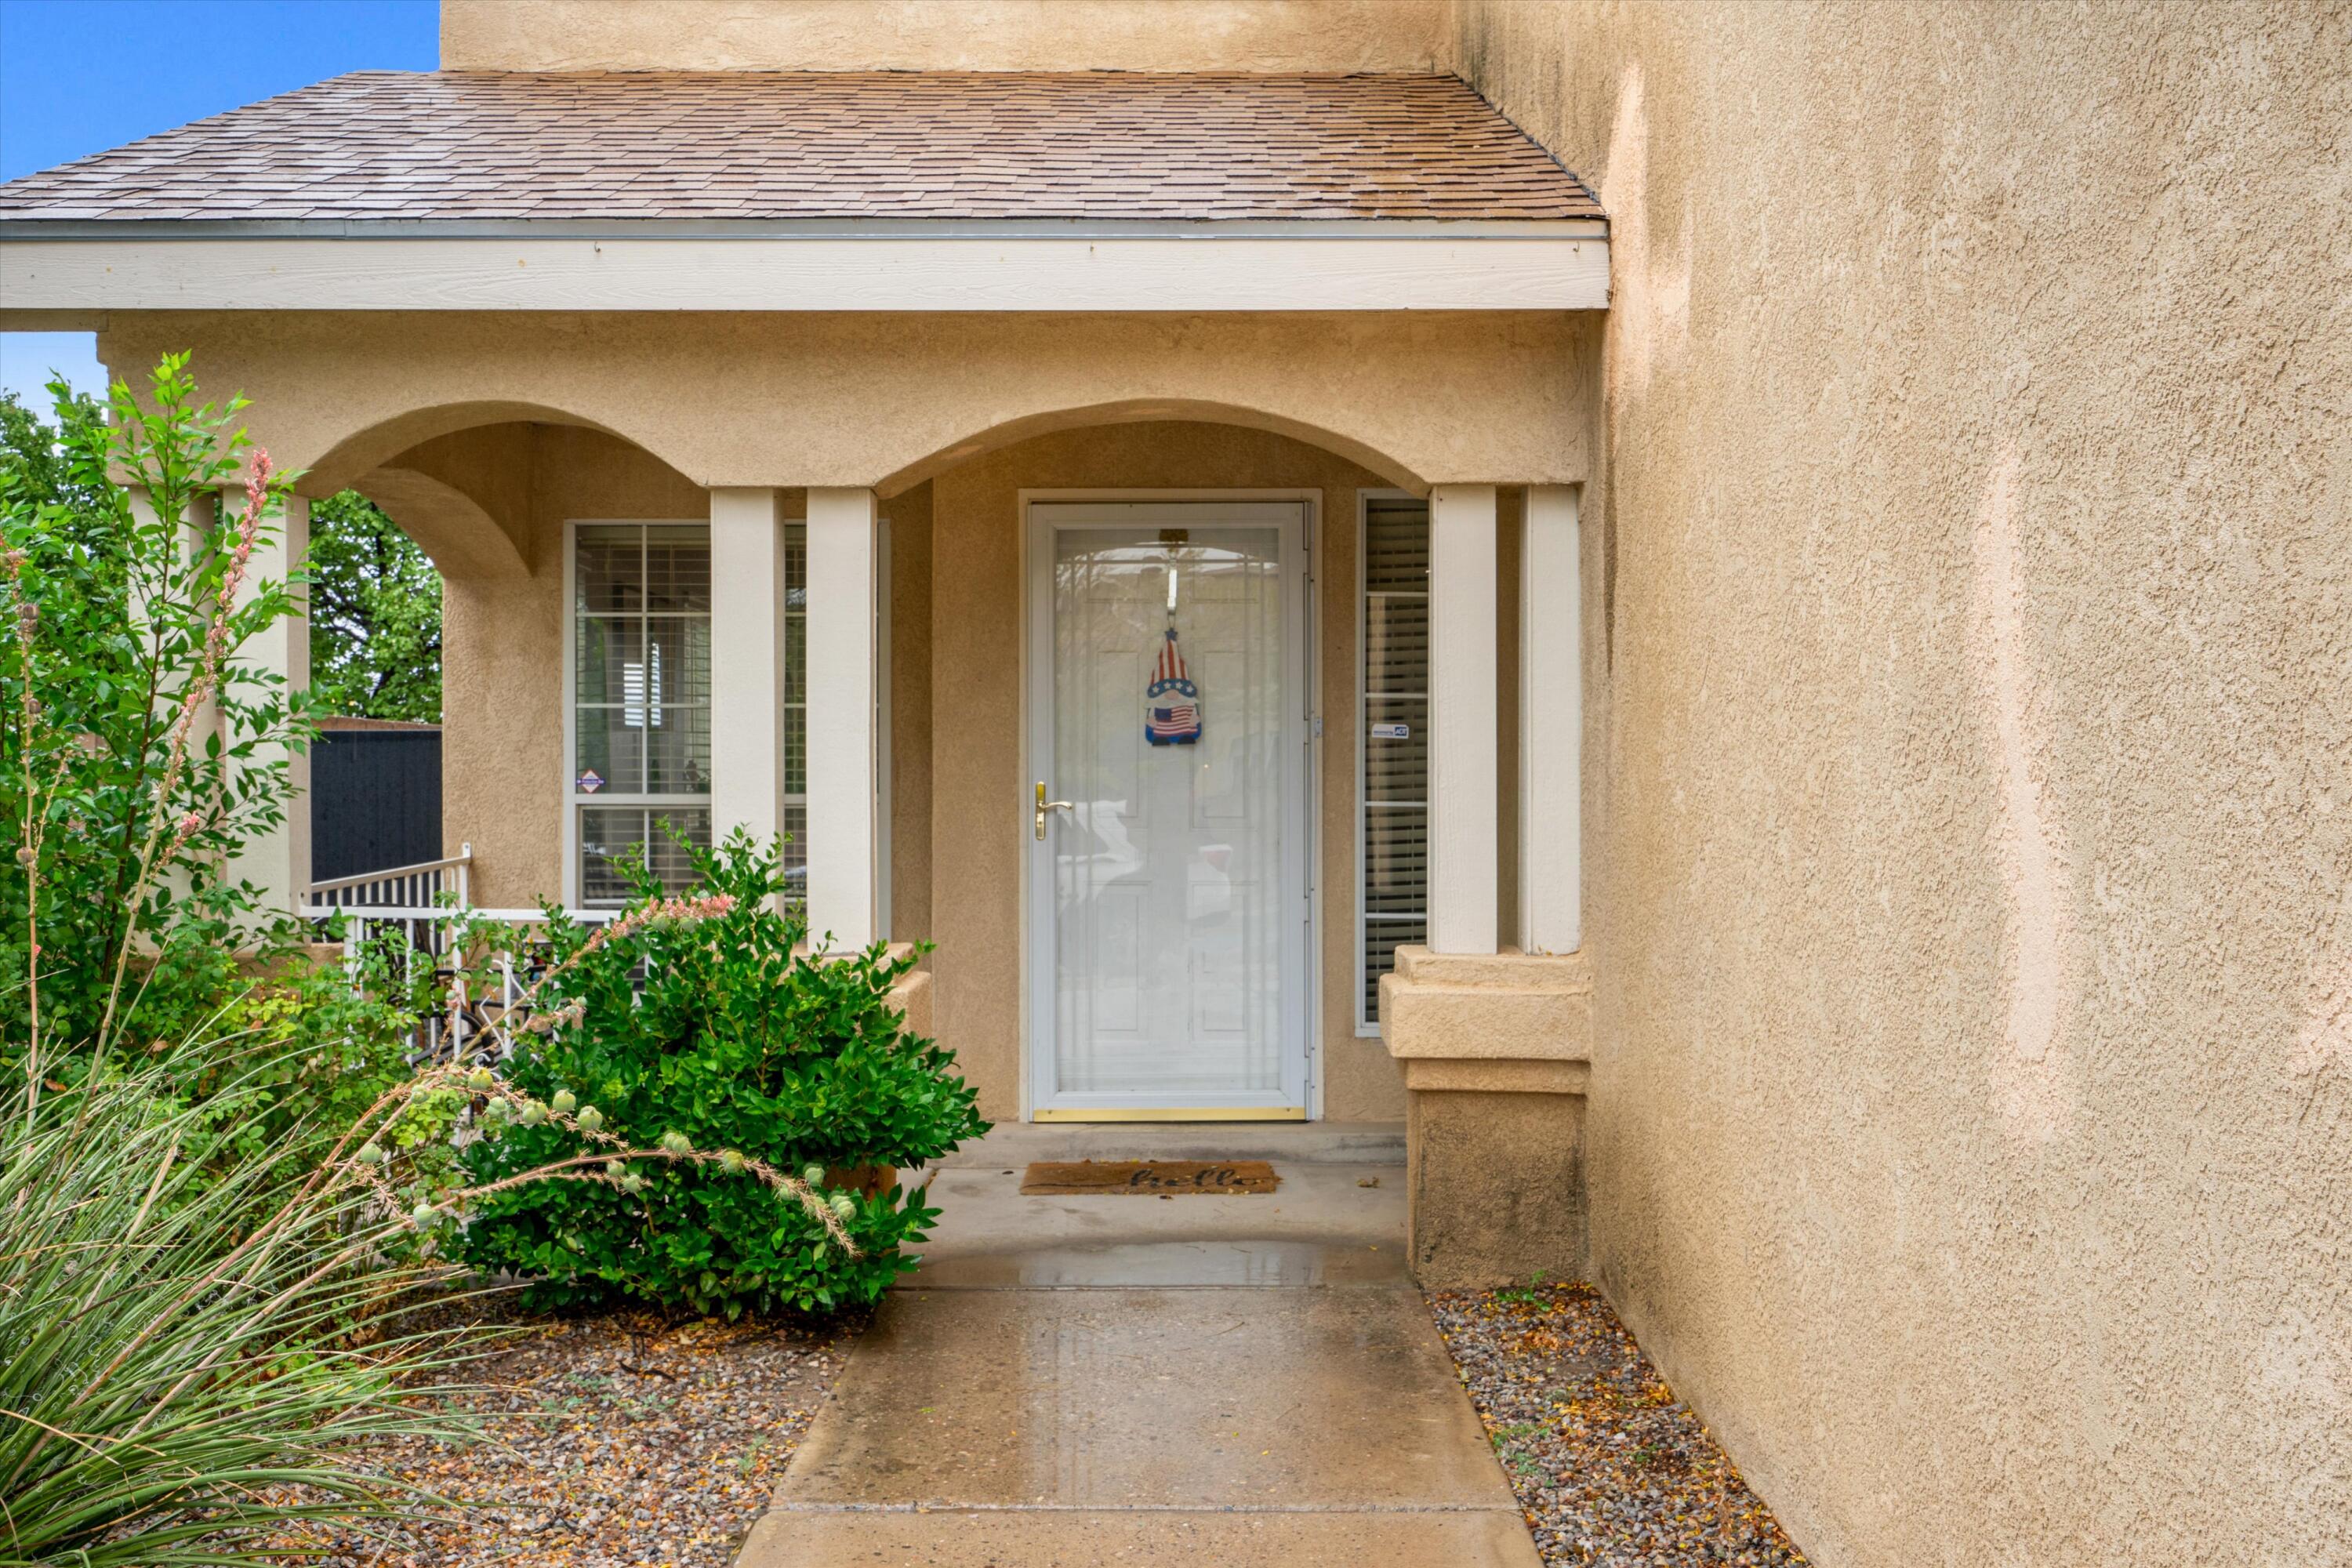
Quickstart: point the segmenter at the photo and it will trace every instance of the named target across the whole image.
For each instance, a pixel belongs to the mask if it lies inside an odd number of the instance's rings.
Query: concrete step
[[[1402,1122],[1252,1122],[1213,1121],[1180,1123],[999,1123],[982,1139],[967,1144],[937,1163],[942,1169],[1015,1168],[1038,1161],[1259,1159],[1292,1164],[1402,1165],[1405,1160],[1405,1130]]]

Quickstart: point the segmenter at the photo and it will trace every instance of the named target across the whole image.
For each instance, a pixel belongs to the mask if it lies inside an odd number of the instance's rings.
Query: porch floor
[[[1402,1166],[1349,1158],[1389,1152],[1380,1142],[1350,1148],[1324,1130],[1027,1129],[980,1147],[1002,1163],[955,1163],[934,1177],[945,1218],[921,1268],[887,1299],[738,1561],[742,1568],[900,1564],[1007,1568],[1212,1563],[1246,1568],[1378,1562],[1400,1568],[1535,1568],[1538,1559],[1520,1513],[1421,1296],[1405,1275]],[[1274,1158],[1281,1190],[1251,1197],[1023,1197],[1016,1189],[1026,1159],[1177,1156],[1180,1147],[1205,1155]]]

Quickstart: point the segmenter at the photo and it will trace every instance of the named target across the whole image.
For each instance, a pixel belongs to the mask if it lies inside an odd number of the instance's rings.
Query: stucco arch
[[[1366,443],[1297,419],[1237,405],[1194,399],[1134,398],[1055,409],[1024,416],[979,429],[889,473],[875,484],[876,492],[885,499],[902,493],[950,468],[988,452],[1044,435],[1087,426],[1152,422],[1184,422],[1232,426],[1267,431],[1334,453],[1407,490],[1424,494],[1430,484],[1408,467]]]
[[[303,479],[303,489],[319,495],[349,487],[370,498],[420,546],[446,579],[528,579],[539,565],[531,498],[545,439],[559,434],[626,448],[678,483],[691,484],[658,455],[594,420],[544,405],[505,402],[431,405],[377,423],[339,442]]]
[[[431,441],[482,426],[521,424],[559,425],[595,430],[644,449],[676,468],[679,465],[639,435],[546,403],[501,400],[471,400],[419,405],[328,437],[319,457],[310,463],[299,487],[305,494],[322,495],[356,486],[361,476],[385,465],[407,450]]]
[[[387,465],[371,469],[350,485],[374,503],[423,550],[444,577],[523,579],[530,574],[526,541],[512,523],[501,521],[469,494],[448,482],[414,468]]]

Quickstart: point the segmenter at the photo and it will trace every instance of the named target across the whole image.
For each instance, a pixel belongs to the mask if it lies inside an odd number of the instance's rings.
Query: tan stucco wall
[[[1391,0],[442,0],[441,61],[446,69],[869,69],[1236,71],[1443,70],[1450,37],[1444,6]]]
[[[702,486],[875,486],[894,496],[943,468],[1019,438],[1104,422],[1210,417],[1303,437],[1408,487],[1444,482],[1574,483],[1587,477],[1586,414],[1592,372],[1575,313],[1390,312],[1183,315],[888,314],[122,312],[100,335],[100,358],[133,372],[168,351],[194,350],[193,370],[206,389],[239,389],[254,401],[255,433],[286,466],[314,469],[305,490],[326,494],[423,440],[490,422],[521,419],[591,425],[633,441]]]
[[[1589,490],[1588,932],[1598,993],[1587,1155],[1596,1275],[1633,1330],[1820,1564],[2307,1564],[2352,1563],[2352,286],[2345,132],[2352,122],[2352,14],[2343,7],[1462,4],[1459,59],[1478,88],[1597,184],[1613,221],[1605,491]]]

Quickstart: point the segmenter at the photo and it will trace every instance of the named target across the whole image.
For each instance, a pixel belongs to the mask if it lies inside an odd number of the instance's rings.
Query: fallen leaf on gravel
[[[1596,1289],[1581,1283],[1488,1291],[1431,1292],[1432,1310],[1521,1506],[1546,1568],[1677,1568],[1698,1563],[1751,1568],[1806,1568],[1806,1561],[1692,1411],[1678,1402]]]

